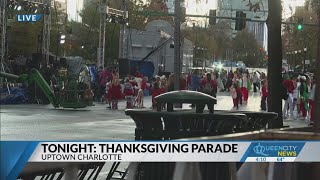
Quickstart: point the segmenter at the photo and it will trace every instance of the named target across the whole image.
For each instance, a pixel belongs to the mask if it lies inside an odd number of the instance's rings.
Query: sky
[[[187,10],[187,14],[208,14],[210,9],[216,9],[217,0],[202,0],[202,3],[197,5],[195,0],[187,0],[185,6],[186,4]],[[77,15],[77,8],[79,12],[79,10],[81,10],[83,4],[83,0],[57,0],[60,1],[67,1],[68,5],[68,13],[70,18],[74,20],[81,20]],[[283,4],[284,10],[283,15],[284,13],[284,17],[289,17],[294,11],[295,6],[301,6],[304,4],[304,0],[283,0]],[[251,2],[255,2],[260,0],[251,0]],[[169,0],[170,1],[168,2],[173,1],[175,0]]]

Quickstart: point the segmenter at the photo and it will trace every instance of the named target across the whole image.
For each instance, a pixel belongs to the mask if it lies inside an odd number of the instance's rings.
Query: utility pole
[[[281,84],[282,75],[281,77],[282,61],[281,25],[282,16],[281,1],[268,0],[268,7],[273,7],[269,9],[269,15],[267,20],[268,32],[268,54],[269,58],[268,59],[268,89],[269,93],[268,102],[268,111],[278,113],[278,118],[277,118],[271,122],[271,128],[283,128],[282,106],[282,102],[281,95],[279,87]]]
[[[181,64],[181,53],[180,55],[181,42],[180,38],[181,38],[180,34],[181,16],[181,1],[179,0],[175,0],[175,22],[174,41],[174,69],[175,81],[175,85],[174,89],[177,90],[181,89],[180,88],[180,82]]]

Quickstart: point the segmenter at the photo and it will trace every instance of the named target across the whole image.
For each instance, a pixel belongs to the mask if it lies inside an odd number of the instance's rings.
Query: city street
[[[135,125],[133,120],[124,114],[125,102],[121,101],[119,104],[119,110],[108,110],[104,104],[95,103],[95,106],[83,109],[55,109],[50,105],[1,105],[1,139],[4,140],[106,140],[129,140],[134,139],[134,133]],[[228,93],[219,93],[217,98],[218,102],[215,109],[220,110],[230,110],[232,107],[232,99]],[[241,107],[240,110],[256,111],[260,111],[260,94],[251,92],[248,104]],[[290,120],[288,119],[283,123],[292,127],[299,127],[308,126],[307,122],[300,120]],[[145,98],[145,106],[150,109],[151,106],[151,96]],[[182,108],[190,108],[187,104]]]

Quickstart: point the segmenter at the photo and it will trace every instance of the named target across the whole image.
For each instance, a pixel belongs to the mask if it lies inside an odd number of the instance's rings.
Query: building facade
[[[135,30],[128,30],[127,46],[128,54],[127,59],[132,60],[140,60],[147,56],[151,51],[163,44],[165,45],[157,51],[145,61],[152,62],[154,66],[154,70],[153,75],[160,74],[165,72],[167,73],[174,72],[174,57],[173,38],[171,41],[167,41],[172,37],[174,31],[173,27],[168,23],[164,21],[159,20],[153,21],[148,24],[145,31]],[[181,55],[182,59],[181,63],[182,71],[188,73],[192,67],[193,61],[193,48],[194,44],[188,39],[184,39],[182,43],[182,48],[183,50]],[[165,44],[163,43],[168,42]]]
[[[266,20],[268,16],[268,1],[266,0],[251,0],[251,4],[259,3],[260,10],[256,12],[252,11],[249,11],[249,1],[233,0],[218,0],[217,5],[217,16],[233,18],[236,17],[236,11],[242,11],[247,14],[246,15],[246,19],[247,18],[255,20],[266,21]],[[255,35],[256,39],[261,46],[265,49],[267,48],[267,27],[265,22],[251,22],[247,21],[246,26],[249,32],[253,33]],[[224,21],[228,22],[233,30],[231,35],[233,39],[236,36],[237,32],[235,29],[235,20],[227,20],[223,19],[222,21]]]

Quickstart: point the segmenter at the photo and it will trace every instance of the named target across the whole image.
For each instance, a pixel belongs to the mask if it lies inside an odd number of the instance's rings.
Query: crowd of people
[[[202,92],[215,97],[218,92],[230,92],[233,101],[233,105],[232,109],[235,110],[239,109],[239,106],[248,104],[249,93],[252,89],[255,92],[261,92],[262,97],[261,100],[261,110],[267,110],[267,105],[266,105],[268,93],[267,90],[267,86],[266,75],[257,71],[251,74],[248,71],[240,70],[225,72],[227,71],[217,71],[210,73],[204,73],[196,70],[189,74],[180,73],[180,90],[189,90]],[[118,109],[118,100],[125,99],[127,108],[136,108],[134,107],[144,108],[144,95],[152,95],[152,108],[156,108],[156,103],[154,99],[157,96],[166,92],[174,91],[175,75],[173,73],[168,76],[163,75],[161,76],[156,75],[150,79],[142,75],[138,70],[134,75],[129,74],[121,80],[115,70],[111,73],[108,71],[101,71],[98,76],[98,80],[100,87],[106,93],[100,97],[107,102],[109,108],[114,109]]]
[[[109,109],[118,109],[118,104],[119,100],[126,99],[126,108],[145,108],[144,103],[144,96],[152,96],[152,108],[157,108],[154,98],[158,95],[175,90],[175,74],[156,76],[149,78],[138,71],[132,74],[128,74],[125,78],[120,79],[119,74],[116,69],[106,68],[97,70],[94,74],[90,68],[84,68],[79,77],[79,82],[84,84],[94,91],[95,101],[106,102]],[[180,90],[185,90],[198,91],[216,97],[218,92],[229,92],[233,102],[232,110],[238,110],[240,106],[248,104],[249,98],[249,92],[260,93],[261,97],[261,102],[260,106],[262,111],[267,111],[268,87],[267,76],[262,72],[257,71],[250,73],[246,70],[238,69],[234,71],[217,70],[216,72],[207,73],[196,70],[189,74],[180,73]],[[314,119],[315,79],[306,76],[290,77],[284,74],[282,85],[281,92],[282,99],[284,100],[283,113],[284,118],[300,119],[308,121],[313,125]],[[52,74],[55,72],[47,69],[42,71],[45,79],[52,84]]]
[[[286,101],[285,102],[283,109],[283,117],[285,118],[300,119],[308,121],[312,125],[314,122],[314,111],[315,89],[316,87],[315,80],[307,76],[290,77],[286,75],[285,75],[282,83],[283,87],[282,99]]]
[[[255,93],[260,93],[261,97],[261,102],[260,107],[262,111],[267,111],[268,87],[267,76],[263,73],[258,71],[251,73],[241,70],[235,70],[237,71],[221,72],[217,71],[212,73],[205,73],[194,71],[193,73],[187,74],[182,73],[180,79],[180,90],[189,90],[202,92],[215,97],[218,92],[229,92],[233,102],[232,110],[238,110],[240,106],[248,104],[249,98],[249,94],[252,90]],[[102,80],[101,85],[106,84],[106,88],[105,100],[109,104],[108,108],[116,109],[118,108],[117,104],[120,99],[126,99],[127,103],[127,108],[132,108],[137,107],[144,108],[143,97],[150,94],[152,97],[152,108],[156,108],[156,104],[154,97],[166,92],[174,91],[175,74],[171,74],[168,76],[156,76],[150,79],[150,81],[139,72],[136,73],[135,76],[129,75],[123,79],[119,79],[119,76],[115,72],[108,76],[99,75],[102,77],[108,77],[103,79],[107,79],[106,81]],[[282,98],[285,102],[283,112],[283,117],[286,118],[290,117],[294,119],[304,119],[308,121],[312,124],[314,120],[313,114],[314,112],[314,107],[315,85],[314,80],[302,76],[289,78],[286,74],[282,84],[284,88],[281,89]]]

